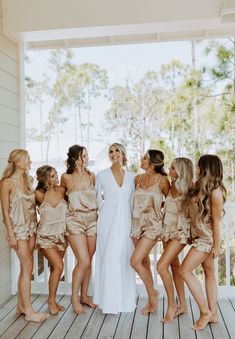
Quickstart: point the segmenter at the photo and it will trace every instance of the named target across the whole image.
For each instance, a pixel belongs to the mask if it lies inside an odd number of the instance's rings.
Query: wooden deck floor
[[[160,320],[162,318],[166,304],[165,298],[160,298],[158,310],[156,313],[149,316],[142,316],[139,312],[147,300],[141,296],[138,300],[138,306],[135,312],[131,313],[124,313],[117,315],[103,315],[98,308],[94,310],[87,308],[86,314],[81,315],[77,315],[73,313],[70,301],[70,296],[59,296],[59,302],[66,307],[66,310],[55,316],[51,316],[45,321],[39,324],[26,322],[23,316],[18,316],[15,314],[16,296],[14,296],[5,304],[0,309],[0,337],[5,339],[20,338],[25,339],[32,338],[36,339],[84,338],[91,339],[95,338],[136,339],[204,339],[235,339],[235,299],[231,299],[219,300],[218,307],[220,323],[207,326],[205,330],[201,331],[196,334],[191,328],[194,319],[198,318],[198,310],[194,302],[190,297],[188,300],[188,314],[178,317],[169,325],[163,325]],[[39,311],[46,311],[47,307],[46,300],[48,296],[42,295],[32,295],[33,308]]]

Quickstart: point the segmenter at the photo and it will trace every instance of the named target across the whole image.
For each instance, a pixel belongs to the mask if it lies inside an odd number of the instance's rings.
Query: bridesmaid
[[[193,326],[195,331],[204,329],[209,322],[218,322],[217,309],[217,284],[215,276],[214,259],[218,257],[221,241],[219,223],[222,215],[224,202],[225,202],[226,190],[223,184],[223,167],[220,159],[215,155],[206,154],[199,158],[197,169],[197,180],[192,195],[191,205],[189,210],[192,222],[192,247],[184,259],[180,271],[182,277],[186,283],[189,289],[200,309],[200,316]],[[207,300],[204,295],[200,283],[193,272],[201,263],[205,276],[205,281]]]
[[[48,260],[50,268],[49,289],[49,293],[48,302],[49,310],[52,315],[57,314],[61,311],[64,311],[64,307],[56,303],[56,294],[60,279],[63,272],[63,257],[67,246],[67,242],[65,237],[66,225],[65,223],[67,207],[67,203],[64,199],[65,189],[59,185],[57,173],[53,167],[46,165],[38,168],[36,173],[38,182],[35,193],[36,201],[38,205],[38,210],[40,217],[40,221],[37,230],[37,240],[36,238],[37,245],[44,257]]]
[[[162,216],[161,209],[163,201],[169,190],[170,186],[164,168],[164,155],[161,151],[149,149],[144,155],[141,160],[141,168],[146,172],[143,174],[135,176],[135,184],[134,203],[132,223],[132,233],[131,233],[135,248],[131,258],[131,265],[135,270],[143,281],[145,285],[148,295],[148,301],[145,307],[140,311],[144,315],[155,312],[157,305],[157,300],[159,293],[154,288],[149,256],[151,250],[155,245],[161,234],[162,230]]]
[[[10,247],[15,250],[20,262],[20,272],[18,280],[18,294],[17,313],[19,314],[24,313],[26,321],[41,322],[48,318],[48,314],[35,312],[32,307],[30,298],[31,290],[31,278],[33,270],[33,253],[35,246],[36,220],[36,208],[34,192],[31,186],[31,179],[28,174],[31,162],[28,152],[23,149],[15,149],[10,154],[8,160],[8,164],[4,171],[1,181],[1,201],[3,216],[3,221],[7,229],[8,239]]]
[[[190,159],[184,158],[175,158],[170,167],[169,174],[171,178],[171,188],[165,202],[165,211],[163,219],[163,224],[162,237],[164,250],[158,262],[157,267],[158,272],[160,275],[167,293],[168,303],[168,307],[162,322],[169,324],[177,316],[187,312],[184,287],[184,282],[179,273],[180,264],[178,256],[185,246],[190,240],[190,219],[186,216],[184,211],[186,210],[190,202],[189,193],[193,186],[193,165]],[[179,305],[178,309],[175,301],[173,281],[175,285],[179,299]],[[172,275],[169,270],[169,265],[171,267]]]
[[[74,266],[72,281],[72,303],[75,313],[84,313],[85,309],[81,304],[85,304],[93,308],[96,306],[88,295],[88,291],[91,269],[91,263],[96,247],[97,219],[97,208],[95,188],[95,175],[87,169],[88,163],[88,154],[86,149],[84,146],[74,145],[69,148],[67,162],[67,172],[61,176],[61,185],[66,189],[68,198],[69,208],[68,215],[66,220],[68,237],[67,237],[71,247],[77,260],[77,264]],[[78,294],[80,288],[81,286],[81,298],[79,301]]]
[[[130,233],[131,229],[131,214],[132,196],[134,189],[134,179],[131,174],[123,169],[127,162],[125,148],[120,143],[114,143],[109,148],[109,158],[112,164],[110,168],[100,171],[97,176],[96,185],[97,198],[99,209],[96,260],[94,291],[94,301],[101,309],[103,313],[107,313],[116,314],[120,312],[131,312],[135,310],[136,304],[136,290],[135,275],[130,265],[130,259],[133,249]]]

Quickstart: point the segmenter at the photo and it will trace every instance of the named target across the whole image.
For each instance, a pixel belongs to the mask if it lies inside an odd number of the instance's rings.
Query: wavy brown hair
[[[175,182],[175,186],[179,194],[179,198],[180,202],[179,211],[183,212],[184,211],[186,212],[191,200],[189,194],[189,193],[193,188],[193,165],[191,160],[187,158],[183,157],[178,157],[180,158],[175,158],[173,162],[175,167],[176,172],[178,176]]]
[[[36,189],[37,190],[42,191],[40,192],[45,193],[47,190],[47,183],[50,176],[50,174],[53,170],[57,171],[52,166],[46,165],[42,165],[44,166],[39,167],[36,172],[37,178],[38,183]]]
[[[154,170],[155,172],[165,176],[167,176],[167,175],[164,169],[164,154],[162,151],[153,149],[148,149],[146,153],[148,154],[149,158],[149,162],[154,165]]]
[[[198,165],[200,172],[197,180],[195,184],[195,188],[192,195],[197,197],[199,212],[199,219],[203,221],[203,220],[209,216],[211,212],[211,208],[210,204],[212,191],[218,188],[221,190],[224,204],[226,200],[226,195],[227,191],[223,183],[223,167],[222,163],[220,159],[217,155],[206,154],[201,156],[198,161]]]
[[[66,161],[67,170],[66,173],[68,174],[72,174],[76,168],[76,159],[77,161],[80,157],[82,160],[82,155],[84,150],[86,150],[87,149],[83,146],[76,144],[72,146],[71,146],[68,151],[67,155],[68,157]]]
[[[23,157],[29,157],[27,150],[23,149],[14,149],[9,155],[8,159],[8,163],[2,175],[1,182],[5,179],[9,178],[14,174],[16,167],[17,162],[19,162],[22,158]],[[23,178],[25,186],[27,192],[30,193],[33,191],[32,184],[32,179],[29,175],[27,171],[26,170],[23,174]]]

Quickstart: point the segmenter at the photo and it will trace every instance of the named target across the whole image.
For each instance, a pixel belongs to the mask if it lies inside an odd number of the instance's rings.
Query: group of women
[[[140,311],[143,315],[156,312],[159,292],[155,289],[152,276],[149,253],[159,240],[163,242],[163,252],[157,263],[157,270],[162,279],[168,299],[168,307],[162,321],[170,324],[176,316],[187,312],[184,284],[185,282],[198,305],[200,310],[200,316],[193,326],[193,330],[201,330],[210,322],[218,322],[216,306],[217,294],[217,286],[214,269],[214,259],[219,255],[220,241],[219,222],[223,213],[226,191],[223,184],[223,170],[221,160],[215,155],[204,155],[200,157],[195,172],[196,180],[194,181],[193,165],[190,159],[181,157],[174,159],[169,169],[170,183],[164,168],[164,154],[158,150],[148,150],[141,158],[141,168],[145,171],[135,177],[124,168],[127,162],[125,147],[117,142],[109,147],[110,168],[100,171],[96,176],[88,170],[88,155],[85,147],[76,144],[68,149],[67,170],[62,176],[59,182],[56,170],[47,164],[37,169],[37,186],[35,192],[32,187],[32,180],[28,173],[31,161],[28,152],[22,149],[16,149],[10,153],[7,166],[2,176],[0,193],[3,217],[7,230],[10,247],[14,249],[20,261],[20,272],[18,282],[18,297],[17,312],[25,314],[25,320],[40,322],[46,319],[50,314],[34,312],[30,300],[30,285],[33,266],[33,252],[36,246],[48,261],[50,269],[48,305],[49,312],[55,315],[65,308],[56,302],[56,294],[59,282],[63,272],[63,256],[69,243],[77,260],[72,275],[72,295],[71,299],[74,311],[79,314],[85,312],[84,304],[93,308],[97,306],[105,313],[133,312],[136,306],[136,291],[135,270],[144,282],[148,296],[147,305]],[[193,271],[201,264],[205,274],[206,296],[204,296],[200,283]],[[92,259],[96,252],[93,299],[88,294]],[[178,256],[187,244],[192,245],[181,264]],[[178,294],[179,306],[175,302],[174,288]]]

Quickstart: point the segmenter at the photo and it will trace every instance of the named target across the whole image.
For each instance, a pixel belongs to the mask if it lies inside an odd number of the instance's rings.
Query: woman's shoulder
[[[100,177],[107,175],[110,171],[110,168],[105,168],[107,169],[100,170],[97,174],[97,176],[101,176]]]

